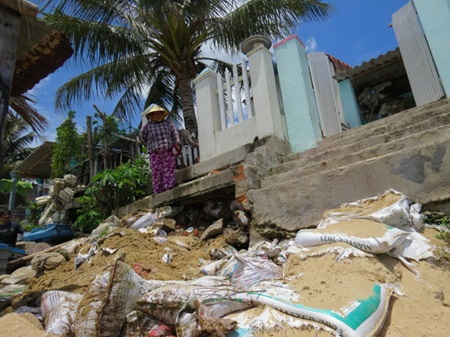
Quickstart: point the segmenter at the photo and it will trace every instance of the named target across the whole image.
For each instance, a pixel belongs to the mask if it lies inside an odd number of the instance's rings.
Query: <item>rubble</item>
[[[21,308],[46,308],[44,317],[38,317],[48,333],[57,333],[61,336],[112,336],[123,337],[154,336],[294,336],[346,336],[355,337],[376,335],[380,337],[424,335],[431,337],[447,337],[450,312],[450,265],[443,255],[445,243],[435,238],[437,230],[419,223],[402,195],[388,190],[385,195],[345,205],[325,213],[316,232],[339,238],[344,233],[346,239],[312,243],[301,237],[313,229],[301,230],[296,234],[303,239],[301,246],[297,238],[278,242],[247,232],[249,219],[245,213],[233,213],[235,221],[217,221],[223,230],[208,236],[204,222],[197,226],[191,221],[180,228],[176,221],[159,215],[145,225],[132,226],[147,214],[161,214],[160,210],[144,210],[121,218],[110,217],[87,238],[69,241],[61,248],[69,258],[56,267],[39,269],[41,273],[19,278],[27,285],[10,284],[12,276],[1,278],[1,319],[17,319],[10,313]],[[372,235],[367,226],[381,238],[384,228],[395,229],[397,239],[376,250],[369,249],[356,239],[363,240]],[[427,253],[415,258],[407,249],[416,243],[416,234]],[[365,300],[378,300],[377,310],[366,312]],[[365,323],[356,326],[349,322],[353,314],[365,317]],[[60,307],[62,302],[71,310]],[[408,247],[398,248],[408,241]],[[59,310],[59,316],[52,310]]]
[[[38,222],[39,225],[45,225],[53,223],[67,223],[68,219],[68,210],[75,208],[79,208],[80,206],[75,200],[74,196],[78,193],[85,190],[85,185],[77,185],[77,177],[73,175],[65,175],[62,179],[58,178],[54,179],[49,190],[49,195],[47,195],[36,198],[36,203],[39,205],[45,205],[45,208]]]

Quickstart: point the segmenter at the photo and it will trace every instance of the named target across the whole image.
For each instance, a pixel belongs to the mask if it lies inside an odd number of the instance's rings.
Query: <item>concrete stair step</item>
[[[322,142],[325,144],[336,143],[337,146],[351,143],[356,137],[356,140],[363,138],[361,137],[367,138],[405,128],[411,125],[436,116],[450,114],[450,99],[446,99],[427,104],[419,107],[415,107],[398,113],[372,122],[364,125],[360,127],[343,132],[324,139]]]
[[[408,132],[418,132],[422,128],[431,128],[434,123],[439,124],[442,120],[435,117],[442,116],[445,120],[450,113],[450,99],[445,99],[422,106],[413,108],[350,130],[328,137],[319,142],[318,146],[301,153],[294,153],[284,158],[283,162],[295,161],[300,158],[318,155],[326,151],[332,151],[348,145],[370,140],[372,143],[382,141],[388,137],[403,136]]]
[[[264,177],[261,181],[261,186],[266,187],[301,177],[305,177],[312,174],[320,173],[324,173],[331,170],[361,162],[366,162],[390,154],[394,155],[398,152],[403,152],[409,149],[412,149],[429,144],[434,144],[437,140],[448,139],[450,142],[450,125],[446,125],[432,129],[398,139],[394,139],[387,143],[383,143],[355,152],[344,152],[341,154],[322,161],[316,160],[308,164],[302,166],[292,167],[289,171],[281,172]]]
[[[298,174],[256,190],[249,191],[248,196],[252,206],[252,224],[261,231],[269,230],[273,232],[279,231],[296,233],[300,229],[315,226],[325,210],[334,208],[345,202],[350,202],[378,195],[391,188],[403,193],[415,202],[424,204],[450,198],[450,182],[450,168],[450,135],[448,127],[446,137],[444,132],[433,141],[420,142],[415,146],[410,146],[364,160],[358,160],[347,165],[314,172],[307,175]],[[423,137],[428,137],[424,132]]]
[[[412,139],[418,135],[418,141],[425,141],[426,137],[426,133],[432,134],[432,130],[438,130],[446,126],[450,126],[450,113],[430,117],[422,121],[415,123],[404,128],[397,129],[385,134],[381,134],[368,138],[364,137],[358,141],[339,147],[330,149],[324,145],[320,143],[317,151],[298,154],[289,161],[285,161],[271,170],[271,175],[283,174],[283,173],[298,169],[304,166],[310,166],[318,164],[322,165],[336,157],[340,157],[359,152],[376,149],[379,147],[384,148],[388,151],[393,151],[397,148],[403,146],[415,146],[416,143],[409,141],[405,144],[395,143],[405,141]],[[386,147],[387,144],[392,144]]]

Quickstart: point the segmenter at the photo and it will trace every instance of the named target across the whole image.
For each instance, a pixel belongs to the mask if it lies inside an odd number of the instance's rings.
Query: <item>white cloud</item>
[[[308,37],[305,43],[305,46],[306,52],[315,52],[317,50],[318,46],[316,41],[314,37]]]
[[[43,93],[46,94],[47,92],[48,86],[51,82],[51,75],[50,75],[45,78],[39,81],[32,89],[28,91],[28,93],[34,96],[36,96]]]
[[[240,63],[243,56],[243,54],[239,51],[241,50],[236,51],[236,54],[232,55],[221,48],[215,48],[210,41],[208,41],[202,45],[202,53],[203,57],[213,58],[217,59],[234,64]]]

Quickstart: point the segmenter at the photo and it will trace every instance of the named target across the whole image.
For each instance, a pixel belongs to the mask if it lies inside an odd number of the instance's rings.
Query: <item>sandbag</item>
[[[374,284],[372,290],[372,294],[366,298],[362,299],[356,299],[344,309],[346,314],[342,315],[332,310],[314,308],[305,306],[300,303],[293,303],[284,299],[277,298],[262,292],[250,292],[237,294],[237,297],[244,302],[252,302],[269,306],[291,316],[320,323],[331,328],[343,337],[369,337],[374,336],[381,327],[383,323],[388,309],[389,299],[392,294],[393,290],[385,285],[378,284]]]
[[[28,284],[29,280],[36,276],[36,271],[31,268],[33,267],[29,266],[25,266],[17,269],[11,273],[9,280],[10,285],[11,284]]]
[[[56,291],[48,291],[43,294],[41,300],[41,308],[44,321],[45,330],[49,333],[60,335],[64,337],[68,337],[72,336],[73,327],[75,320],[75,315],[82,297],[80,294],[74,294],[67,292],[54,290]]]
[[[126,315],[134,309],[135,302],[142,287],[143,281],[131,268],[118,258],[106,267],[104,273],[97,276],[83,297],[76,313],[76,322],[74,326],[75,336],[90,337],[118,337],[122,326],[126,320]]]
[[[316,228],[325,228],[329,225],[342,221],[352,219],[363,218],[372,219],[394,227],[401,228],[407,227],[414,225],[418,227],[422,226],[420,219],[417,218],[418,214],[414,211],[416,207],[411,208],[412,202],[403,194],[393,189],[389,189],[382,194],[374,197],[359,200],[354,202],[341,204],[337,209],[326,210]]]
[[[14,284],[8,284],[0,287],[0,308],[3,308],[10,304],[12,299],[15,297],[17,297],[22,294],[28,289],[28,285]]]
[[[384,224],[376,221],[364,219],[351,219],[331,224],[322,229],[311,229],[301,230],[296,234],[295,243],[305,247],[317,246],[325,244],[341,242],[346,243],[368,253],[377,254],[389,252],[403,242],[409,236],[408,232]]]
[[[66,260],[64,256],[58,253],[54,252],[51,252],[47,253],[43,253],[36,256],[32,259],[31,264],[32,269],[38,272],[41,271],[52,270],[56,268],[61,264],[66,262]]]
[[[203,313],[205,317],[221,317],[232,312],[248,308],[253,304],[242,303],[240,300],[236,300],[236,290],[231,286],[229,281],[225,277],[210,276],[206,276],[190,281],[166,281],[158,286],[149,291],[144,295],[140,296],[136,302],[136,309],[148,314],[165,323],[173,325],[176,324],[179,314],[185,304],[194,299],[198,301],[202,306]]]
[[[213,262],[211,265],[203,267],[201,271],[205,274],[213,274],[220,276],[224,276],[231,280],[231,284],[235,289],[247,290],[251,285],[265,280],[278,278],[282,277],[282,269],[264,255],[256,255],[250,251],[249,253],[239,254],[236,253],[221,260]]]

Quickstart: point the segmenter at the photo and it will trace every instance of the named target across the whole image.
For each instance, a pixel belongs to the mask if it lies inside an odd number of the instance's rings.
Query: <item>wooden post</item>
[[[93,105],[97,112],[95,115],[102,119],[103,125],[103,131],[104,129],[103,136],[103,159],[104,165],[103,170],[105,170],[109,168],[109,160],[108,162],[109,156],[108,144],[109,140],[109,127],[107,121],[106,115],[105,113],[100,111],[96,105],[95,104]]]
[[[92,127],[91,116],[87,116],[86,118],[87,136],[88,160],[89,158],[89,183],[95,174],[94,165],[93,151],[92,134]]]
[[[10,96],[15,67],[18,38],[21,24],[21,15],[7,8],[0,7],[0,88],[0,163],[3,163],[4,155],[3,150],[4,146],[3,141],[6,125],[5,121],[7,116]]]

